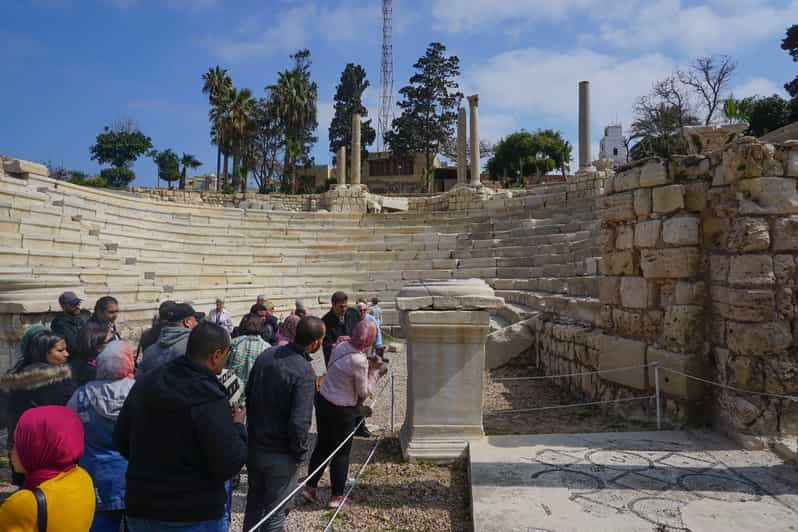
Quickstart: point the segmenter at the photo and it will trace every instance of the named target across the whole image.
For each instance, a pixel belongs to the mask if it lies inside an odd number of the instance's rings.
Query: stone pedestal
[[[400,323],[407,342],[407,360],[408,374],[406,418],[400,435],[403,454],[407,460],[443,463],[454,461],[462,455],[470,439],[482,437],[482,395],[486,337],[489,331],[489,310],[502,306],[503,302],[484,281],[477,279],[422,282],[404,287],[397,296],[397,307],[400,311]]]

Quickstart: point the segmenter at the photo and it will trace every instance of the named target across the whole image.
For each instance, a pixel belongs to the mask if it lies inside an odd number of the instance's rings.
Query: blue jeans
[[[218,520],[198,522],[170,522],[146,519],[128,516],[126,519],[127,525],[130,532],[228,532],[229,526],[229,520],[226,525],[224,518]]]

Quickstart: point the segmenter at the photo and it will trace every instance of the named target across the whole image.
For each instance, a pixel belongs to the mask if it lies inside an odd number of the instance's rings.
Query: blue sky
[[[215,171],[215,150],[208,141],[207,100],[201,92],[201,74],[215,63],[229,69],[236,86],[250,88],[257,96],[289,62],[289,53],[308,46],[313,56],[313,76],[319,85],[319,142],[313,152],[317,162],[328,163],[327,136],[335,85],[347,61],[364,65],[373,85],[364,98],[373,118],[376,114],[376,89],[379,82],[381,0],[5,0],[0,7],[0,117],[0,153],[30,160],[62,164],[71,169],[96,172],[99,166],[89,159],[88,149],[103,126],[119,119],[132,118],[159,148],[192,153],[206,164],[200,171]],[[592,81],[592,141],[595,155],[603,126],[617,119],[629,125],[635,99],[646,92],[654,81],[702,54],[728,53],[740,62],[733,84],[735,96],[783,93],[782,84],[796,74],[798,66],[778,47],[788,25],[798,22],[798,0],[394,0],[394,54],[396,90],[408,81],[414,62],[435,39],[461,58],[463,93],[480,93],[481,136],[495,140],[518,129],[555,128],[576,144],[577,82],[583,78]],[[136,162],[137,185],[154,185],[156,171],[151,159]]]

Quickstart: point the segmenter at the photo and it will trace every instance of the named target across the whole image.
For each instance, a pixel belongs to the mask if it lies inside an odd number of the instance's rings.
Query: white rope
[[[522,377],[511,377],[491,378],[490,380],[494,382],[512,381],[539,380],[552,379],[577,376],[625,371],[650,367],[652,365],[650,364],[624,367],[590,371],[572,373],[555,375],[530,376]]]
[[[522,413],[558,409],[574,407],[594,406],[595,405],[626,402],[641,400],[646,400],[655,399],[657,395],[650,395],[648,396],[643,396],[619,399],[582,403],[578,403],[562,405],[555,405],[540,407],[525,409],[519,409],[501,410],[490,412],[486,412],[486,414],[499,414]]]
[[[770,397],[789,400],[798,401],[798,396],[795,396],[747,390],[705,379],[698,377],[669,368],[660,365],[658,369],[669,372],[707,384],[713,385],[720,388],[734,391],[740,393]]]
[[[338,514],[344,507],[349,498],[349,496],[360,479],[366,467],[374,455],[378,447],[384,436],[384,430],[383,433],[378,439],[366,459],[361,466],[355,478],[344,495],[342,503],[337,507],[335,511],[324,530],[324,532],[328,532],[331,528]]]
[[[247,532],[254,532],[297,494],[306,484],[309,480],[326,466],[337,452],[352,438],[358,430],[365,422],[365,418],[363,418],[340,444],[313,472],[309,473],[305,479],[264,517]],[[371,405],[372,410],[386,388],[389,381],[388,379],[374,398]]]

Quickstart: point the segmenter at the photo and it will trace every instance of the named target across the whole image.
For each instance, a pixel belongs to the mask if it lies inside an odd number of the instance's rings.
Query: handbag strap
[[[48,523],[47,506],[46,498],[44,492],[38,487],[31,490],[36,498],[37,506],[37,523],[39,532],[46,532]]]

